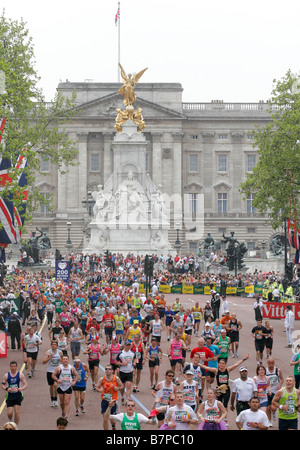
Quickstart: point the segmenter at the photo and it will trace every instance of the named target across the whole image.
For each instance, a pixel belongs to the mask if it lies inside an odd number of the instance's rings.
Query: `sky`
[[[254,0],[250,1],[236,0],[120,0],[120,47],[118,37],[118,28],[115,24],[115,17],[118,7],[118,0],[53,0],[46,2],[39,0],[2,0],[1,5],[6,17],[15,20],[23,18],[32,37],[35,53],[35,68],[41,78],[41,86],[47,101],[53,99],[59,81],[83,82],[90,79],[96,82],[118,82],[118,49],[120,48],[120,61],[126,73],[136,73],[148,67],[139,82],[173,82],[182,84],[184,102],[210,102],[217,99],[226,102],[256,102],[270,98],[274,79],[281,79],[289,69],[295,73],[299,73],[300,55],[300,0]]]

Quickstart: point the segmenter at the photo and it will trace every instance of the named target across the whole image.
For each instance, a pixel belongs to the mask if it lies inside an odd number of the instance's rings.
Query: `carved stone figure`
[[[276,234],[273,238],[270,244],[270,251],[276,256],[281,255],[283,252],[283,238],[280,234]]]
[[[167,241],[162,234],[160,230],[157,230],[152,232],[150,244],[151,244],[151,249],[155,250],[159,249],[163,249],[168,247],[168,243]]]
[[[151,194],[151,206],[152,218],[154,221],[159,220],[163,222],[164,222],[168,220],[166,212],[166,207],[165,202],[162,191],[161,190],[162,185],[159,185]]]
[[[42,232],[42,236],[38,239],[38,247],[42,250],[46,250],[51,248],[51,243],[50,239],[47,235],[46,232]],[[36,229],[41,232],[38,228]]]
[[[208,233],[204,240],[204,249],[207,249],[214,245],[214,241],[213,237],[212,237],[210,232],[208,232]]]
[[[93,209],[93,213],[97,220],[97,222],[106,222],[108,219],[108,213],[111,194],[109,193],[104,192],[103,187],[102,185],[98,185],[98,191],[94,191],[92,192],[92,196],[95,200],[95,204]]]

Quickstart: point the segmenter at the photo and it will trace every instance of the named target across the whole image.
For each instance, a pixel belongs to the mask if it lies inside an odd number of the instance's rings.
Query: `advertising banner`
[[[0,332],[0,358],[6,358],[7,356],[7,337],[6,333],[2,332]]]
[[[285,319],[285,314],[286,306],[289,305],[294,313],[295,315],[295,320],[299,320],[300,318],[300,304],[296,303],[281,303],[269,302],[265,302],[263,306],[263,318],[266,319]]]

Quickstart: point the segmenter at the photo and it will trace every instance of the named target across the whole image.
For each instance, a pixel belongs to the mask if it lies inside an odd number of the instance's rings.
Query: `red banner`
[[[263,306],[263,318],[266,319],[285,319],[285,315],[286,307],[287,305],[291,306],[291,310],[294,312],[295,316],[295,320],[300,320],[300,303],[283,303],[265,302]]]
[[[7,337],[6,333],[0,332],[0,358],[4,358],[7,357]]]

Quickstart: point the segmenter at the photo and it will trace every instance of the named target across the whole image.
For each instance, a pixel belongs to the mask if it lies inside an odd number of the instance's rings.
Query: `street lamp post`
[[[284,217],[284,269],[285,277],[287,277],[287,219],[288,218]]]
[[[67,249],[71,249],[73,245],[72,244],[70,237],[71,225],[72,225],[70,221],[68,221],[67,224],[67,230],[68,234],[66,243],[66,247]]]
[[[261,253],[261,257],[262,259],[266,259],[266,254],[265,250],[266,246],[266,242],[263,240],[261,243],[262,250]]]
[[[176,222],[176,228],[177,236],[174,246],[178,253],[180,252],[181,244],[181,242],[179,238],[179,231],[180,223],[178,222]]]

